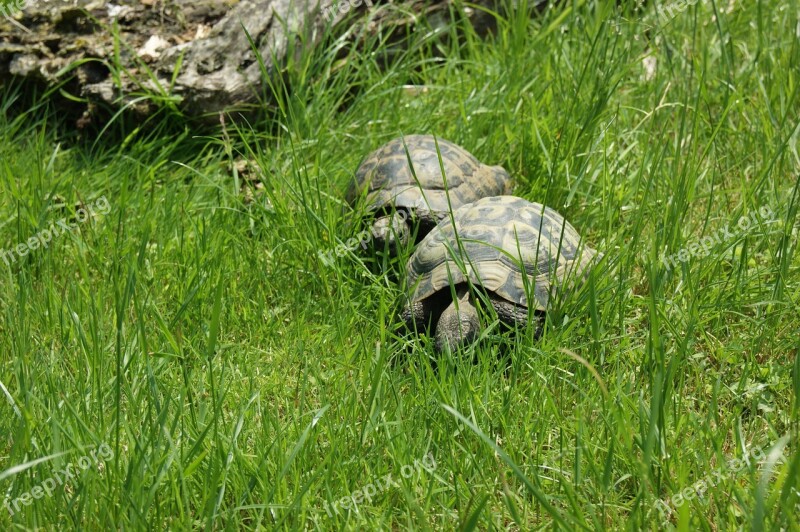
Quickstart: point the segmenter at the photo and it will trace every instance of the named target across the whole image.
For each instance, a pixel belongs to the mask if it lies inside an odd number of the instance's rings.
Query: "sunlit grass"
[[[275,112],[261,124],[234,121],[200,137],[166,119],[157,127],[96,139],[77,139],[46,102],[22,115],[13,89],[0,100],[0,249],[10,249],[83,205],[105,196],[111,210],[8,265],[0,266],[0,528],[463,529],[799,529],[798,419],[800,408],[798,232],[798,7],[768,0],[744,4],[700,2],[666,20],[652,5],[639,14],[575,2],[534,19],[515,16],[500,22],[497,35],[481,41],[462,26],[414,33],[386,59],[386,44],[367,39],[354,49],[331,37],[295,61],[267,90]],[[517,180],[516,194],[557,209],[608,262],[584,289],[551,313],[540,341],[489,326],[483,343],[462,353],[436,356],[430,337],[398,337],[396,325],[403,291],[395,276],[404,264],[351,252],[327,262],[320,257],[362,231],[342,197],[361,158],[391,137],[430,132],[462,145],[488,164],[503,164]],[[104,443],[114,454],[29,505],[15,501]],[[766,206],[774,214],[692,255],[693,246]],[[720,481],[668,512],[663,504],[708,478]],[[257,163],[261,187],[230,169],[240,157]],[[727,464],[756,450],[761,453],[734,472]],[[683,250],[691,256],[666,265],[662,258]],[[428,457],[436,465],[401,474]],[[414,95],[402,87],[410,84],[427,87]]]

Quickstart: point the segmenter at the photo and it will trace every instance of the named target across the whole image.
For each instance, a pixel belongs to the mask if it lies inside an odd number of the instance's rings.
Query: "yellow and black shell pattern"
[[[432,135],[409,135],[392,140],[370,154],[360,165],[346,195],[347,201],[352,205],[361,195],[366,194],[367,205],[372,210],[380,210],[392,205],[396,208],[414,212],[421,218],[432,217],[442,219],[449,211],[449,204],[453,209],[484,197],[501,195],[511,192],[511,179],[507,171],[501,167],[485,165],[463,148],[446,140],[436,138]],[[440,167],[439,152],[443,161]],[[414,166],[412,172],[409,162]]]
[[[407,284],[411,301],[421,301],[450,286],[469,281],[515,304],[529,308],[529,293],[533,296],[533,310],[547,311],[552,288],[565,289],[585,279],[597,255],[595,251],[582,243],[580,235],[561,215],[551,208],[513,196],[498,196],[481,199],[453,211],[453,220],[447,219],[438,224],[421,242],[407,263]]]

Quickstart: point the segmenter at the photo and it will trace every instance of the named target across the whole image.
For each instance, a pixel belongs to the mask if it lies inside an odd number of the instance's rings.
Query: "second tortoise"
[[[387,245],[391,251],[407,243],[416,232],[416,241],[420,240],[454,209],[484,197],[509,194],[513,185],[508,172],[500,166],[485,165],[463,148],[451,142],[428,135],[409,135],[394,139],[371,153],[360,165],[346,195],[347,200],[352,206],[361,196],[366,196],[367,208],[375,214],[372,230],[376,248],[381,249]]]
[[[538,316],[549,308],[554,291],[566,291],[580,283],[586,278],[598,253],[582,243],[580,235],[563,217],[551,208],[513,196],[500,196],[482,199],[453,211],[453,220],[444,220],[421,242],[407,264],[408,301],[402,316],[409,329],[424,330],[428,323],[435,324],[436,348],[441,351],[470,343],[477,337],[480,327],[475,288],[480,288],[502,322],[509,324],[526,324],[530,314]]]

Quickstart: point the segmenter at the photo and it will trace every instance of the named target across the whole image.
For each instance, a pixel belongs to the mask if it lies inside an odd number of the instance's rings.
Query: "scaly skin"
[[[480,324],[477,310],[470,301],[470,293],[467,286],[463,285],[457,288],[456,298],[442,313],[438,321],[436,329],[436,347],[438,351],[443,352],[447,350],[455,351],[460,347],[468,345],[474,341],[480,329]]]
[[[392,254],[396,254],[399,249],[407,245],[410,239],[411,231],[407,217],[399,212],[396,212],[391,215],[378,218],[374,221],[372,228],[372,233],[375,245],[375,249],[380,250],[388,249]]]

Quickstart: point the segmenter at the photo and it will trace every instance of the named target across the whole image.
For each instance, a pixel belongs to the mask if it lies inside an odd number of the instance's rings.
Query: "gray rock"
[[[158,105],[168,104],[191,117],[216,117],[220,111],[248,110],[256,106],[262,91],[262,69],[243,28],[247,30],[262,58],[268,75],[274,76],[292,49],[301,54],[301,46],[314,46],[319,42],[327,24],[337,28],[337,23],[354,13],[387,13],[386,17],[372,16],[368,31],[383,31],[394,26],[416,24],[417,20],[374,0],[123,0],[13,0],[24,4],[21,10],[0,12],[0,85],[13,77],[34,81],[50,87],[69,80],[64,89],[91,102],[84,118],[89,117],[95,104],[102,103],[115,108],[125,107],[147,115]],[[405,0],[404,13],[417,10],[434,26],[448,17],[451,0]],[[477,9],[466,12],[484,28],[487,17]],[[115,47],[114,31],[119,34],[121,46]]]

